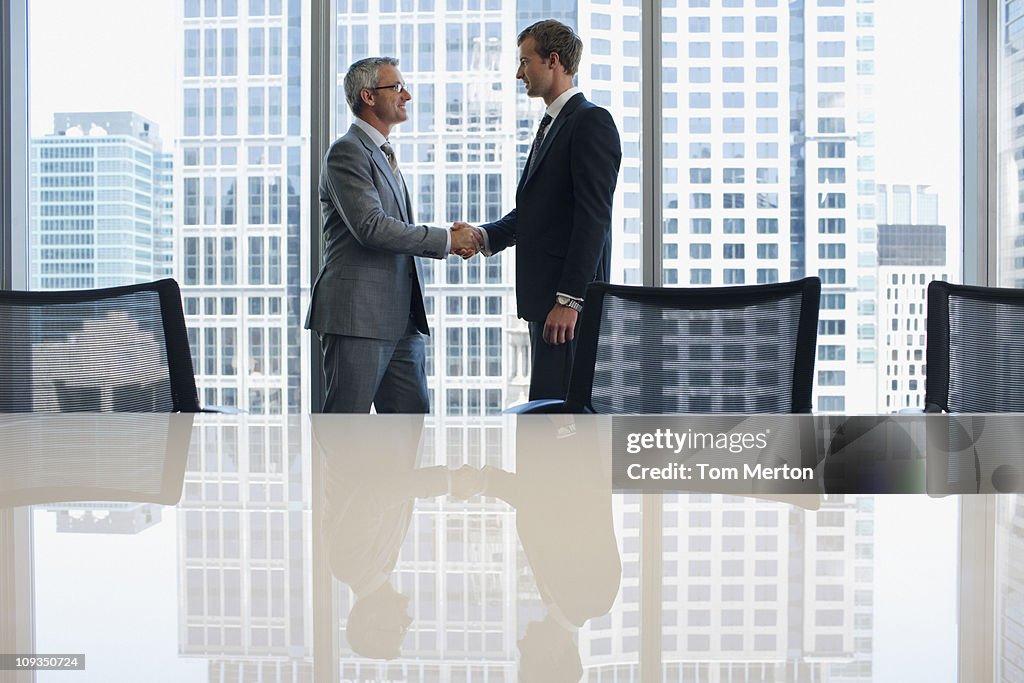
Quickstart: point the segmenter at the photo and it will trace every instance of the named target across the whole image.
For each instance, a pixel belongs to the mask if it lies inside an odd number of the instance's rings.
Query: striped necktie
[[[538,130],[531,148],[529,160],[529,166],[527,175],[531,174],[538,158],[540,149],[542,144],[548,127],[553,120],[550,115],[545,114],[540,123]]]
[[[397,178],[398,172],[398,162],[392,146],[386,141],[381,147],[392,170]]]

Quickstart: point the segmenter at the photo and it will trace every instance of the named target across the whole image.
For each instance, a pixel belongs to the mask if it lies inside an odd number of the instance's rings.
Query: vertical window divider
[[[662,0],[641,0],[641,193],[641,252],[642,282],[644,286],[661,286],[663,281],[662,254],[663,222],[662,65]],[[640,627],[640,682],[655,683],[661,681],[662,657],[663,499],[661,494],[641,494],[641,554],[640,579],[641,618]]]
[[[996,148],[997,143],[998,91],[999,0],[964,0],[963,68],[964,80],[963,103],[963,150],[964,160],[963,243],[964,283],[985,286],[994,286],[998,278],[996,253],[998,224],[997,213],[998,174]]]
[[[310,52],[311,58],[309,184],[309,200],[308,209],[310,220],[308,262],[309,266],[306,302],[310,299],[313,284],[319,271],[323,250],[323,239],[320,227],[319,184],[320,165],[332,140],[334,114],[337,104],[335,51],[337,14],[335,0],[310,0]],[[310,345],[309,379],[310,393],[310,413],[320,412],[325,390],[321,355],[315,332]]]
[[[308,303],[312,290],[312,286],[319,271],[323,249],[318,192],[320,165],[331,141],[336,99],[336,76],[335,66],[337,13],[335,0],[310,0],[310,100],[309,197],[308,201],[309,223],[309,237],[307,295],[301,299]],[[312,547],[312,591],[315,604],[327,606],[313,611],[313,625],[314,679],[318,681],[337,681],[340,677],[339,653],[340,641],[337,610],[338,592],[323,545],[313,542]],[[314,332],[310,345],[309,361],[310,413],[320,412],[325,392],[322,355]],[[318,487],[323,485],[322,458],[314,447],[311,459],[315,496],[324,494]],[[313,505],[313,529],[323,528],[323,505]]]
[[[998,243],[998,181],[997,154],[999,18],[1002,0],[964,0],[963,9],[963,238],[963,283],[990,286],[998,284],[998,264],[996,251]],[[997,653],[995,637],[997,557],[996,546],[996,495],[965,495],[960,498],[958,627],[958,681],[993,680]]]
[[[641,0],[641,183],[642,209],[641,216],[642,280],[644,286],[662,286],[663,203],[662,170],[663,166],[662,121],[662,41],[661,0]]]
[[[27,289],[28,281],[29,130],[28,125],[28,49],[27,0],[14,0],[0,3],[0,289]]]

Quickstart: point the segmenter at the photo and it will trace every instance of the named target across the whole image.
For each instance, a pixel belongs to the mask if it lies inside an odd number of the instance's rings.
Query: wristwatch
[[[583,308],[582,302],[563,294],[556,294],[556,304],[568,307],[578,312],[582,312]]]

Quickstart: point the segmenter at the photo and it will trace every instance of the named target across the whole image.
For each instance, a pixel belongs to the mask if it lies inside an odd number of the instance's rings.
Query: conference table
[[[871,680],[879,672],[927,671],[929,681],[956,680],[958,494],[990,493],[1016,484],[1006,459],[979,457],[998,420],[928,422],[929,418],[722,417],[492,416],[440,420],[432,416],[52,414],[0,416],[0,654],[54,655],[44,663],[80,669],[3,670],[0,680],[79,681],[786,681]],[[751,453],[680,448],[684,434],[748,434]],[[946,439],[940,456],[928,449],[929,424],[972,445],[970,468]],[[711,469],[746,471],[775,477],[710,478]],[[637,458],[666,477],[636,479]],[[806,467],[811,477],[785,477]]]

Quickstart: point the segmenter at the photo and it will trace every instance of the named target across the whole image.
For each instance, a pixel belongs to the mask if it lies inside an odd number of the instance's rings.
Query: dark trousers
[[[369,413],[371,404],[375,407],[377,413],[429,413],[429,404],[425,368],[425,349],[424,336],[417,331],[411,320],[404,336],[397,340],[385,340],[329,334],[320,334],[324,360],[326,390],[323,413]]]
[[[570,376],[576,350],[576,336],[572,341],[559,345],[551,345],[543,340],[544,322],[528,322],[531,346],[531,382],[529,392],[529,400],[546,399],[565,399],[568,390]],[[580,329],[577,323],[576,332]]]

